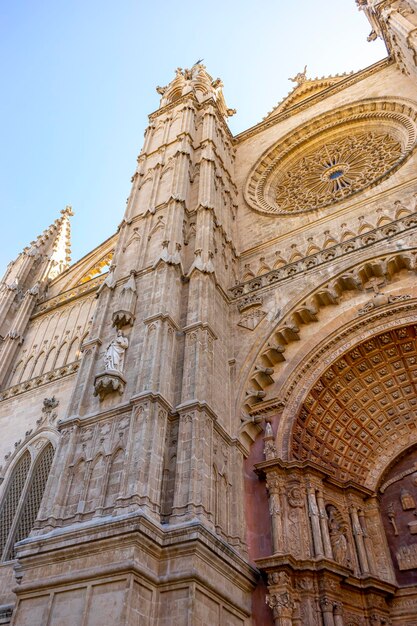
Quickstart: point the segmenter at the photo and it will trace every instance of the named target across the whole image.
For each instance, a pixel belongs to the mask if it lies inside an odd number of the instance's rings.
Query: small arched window
[[[0,510],[0,551],[1,561],[9,560],[14,558],[14,546],[16,542],[20,541],[28,536],[34,525],[39,510],[49,474],[54,454],[54,449],[51,443],[48,443],[32,462],[28,449],[21,457],[13,471],[6,490]]]

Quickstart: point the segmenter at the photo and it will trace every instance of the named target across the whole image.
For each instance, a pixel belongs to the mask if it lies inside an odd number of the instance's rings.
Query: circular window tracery
[[[246,188],[246,199],[253,208],[264,213],[289,215],[318,209],[331,205],[384,179],[399,167],[410,154],[416,143],[416,109],[393,102],[368,102],[329,114],[311,122],[304,127],[297,129],[285,137],[262,157],[250,175]]]

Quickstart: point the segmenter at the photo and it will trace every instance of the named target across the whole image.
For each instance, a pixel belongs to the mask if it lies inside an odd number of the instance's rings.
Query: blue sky
[[[257,0],[213,0],[209,2],[122,0],[118,2],[106,0],[16,0],[0,3],[0,63],[3,92],[0,102],[0,120],[2,144],[0,171],[0,206],[3,217],[0,251],[0,276],[9,261],[57,217],[66,204],[71,204],[75,212],[72,222],[72,257],[75,261],[113,233],[122,218],[137,155],[141,148],[148,115],[158,107],[159,98],[154,87],[170,82],[176,67],[189,67],[201,57],[212,75],[223,80],[227,104],[239,112],[229,121],[232,132],[237,133],[257,123],[293,86],[287,79],[308,65],[308,76],[314,77],[361,69],[384,57],[386,53],[382,42],[367,43],[366,37],[371,28],[364,15],[357,10],[354,0]]]

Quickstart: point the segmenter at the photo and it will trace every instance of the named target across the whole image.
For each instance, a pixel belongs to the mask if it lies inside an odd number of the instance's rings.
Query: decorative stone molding
[[[4,390],[0,395],[0,401],[20,394],[31,390],[74,373],[77,371],[80,365],[80,361],[75,361],[64,366],[48,372],[42,375],[25,381],[17,385],[15,385]]]
[[[262,288],[266,288],[299,274],[304,274],[310,270],[316,270],[319,266],[358,251],[376,245],[385,240],[387,236],[391,236],[415,229],[417,222],[417,211],[404,217],[369,231],[364,234],[353,237],[314,254],[308,255],[292,263],[285,263],[278,269],[274,269],[255,278],[240,283],[229,289],[231,296],[236,299],[240,298],[244,299],[248,295]]]
[[[395,171],[411,153],[415,146],[417,134],[417,108],[413,108],[409,102],[405,103],[390,99],[374,99],[343,107],[322,115],[288,134],[265,153],[250,173],[245,190],[245,196],[248,203],[254,210],[273,215],[290,215],[320,208],[330,205],[381,181]]]
[[[133,325],[135,317],[134,313],[137,299],[137,294],[135,280],[135,272],[132,271],[128,280],[121,290],[119,297],[117,310],[113,312],[112,321],[114,326],[119,329],[127,325]]]
[[[94,396],[99,396],[100,402],[109,394],[117,392],[122,395],[126,384],[126,380],[120,371],[110,369],[96,375],[94,382]]]
[[[266,364],[273,368],[279,363],[285,361],[285,353],[287,344],[300,338],[299,329],[295,324],[308,324],[317,320],[317,314],[322,307],[332,304],[338,304],[342,293],[346,291],[363,290],[369,281],[369,272],[372,272],[374,277],[385,276],[385,280],[389,281],[395,274],[403,269],[413,270],[416,262],[413,251],[409,251],[407,254],[401,253],[394,254],[374,260],[372,265],[367,261],[358,266],[353,270],[342,273],[332,282],[320,287],[300,306],[295,306],[292,312],[281,326],[277,327],[267,342],[260,354],[250,381],[260,391],[264,389],[272,382],[268,379],[258,380],[257,367],[263,368]],[[251,412],[251,405],[255,404],[261,398],[252,393],[253,387],[246,394],[246,407]],[[398,304],[409,299],[401,295]],[[368,311],[372,313],[374,306]]]
[[[36,307],[30,319],[32,319],[46,312],[54,310],[57,307],[68,303],[83,296],[97,291],[104,281],[108,273],[96,277],[85,283],[61,293],[57,296],[40,302]]]
[[[238,309],[240,313],[249,309],[253,307],[260,306],[263,304],[263,297],[259,295],[250,295],[241,299],[238,304]]]
[[[367,313],[380,306],[387,304],[391,304],[397,302],[402,302],[411,299],[411,295],[407,294],[402,294],[394,296],[392,295],[388,295],[381,293],[377,293],[379,294],[374,295],[370,301],[365,306],[358,310],[358,315],[363,315]]]

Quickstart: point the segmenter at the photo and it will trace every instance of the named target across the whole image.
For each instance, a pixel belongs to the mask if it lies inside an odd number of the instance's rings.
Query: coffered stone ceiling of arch
[[[417,326],[411,325],[382,333],[358,345],[332,364],[317,381],[306,396],[294,426],[292,436],[292,455],[297,459],[304,460],[309,459],[327,468],[336,477],[343,481],[350,480],[365,485],[372,468],[398,446],[401,440],[407,441],[416,428],[417,402]]]

